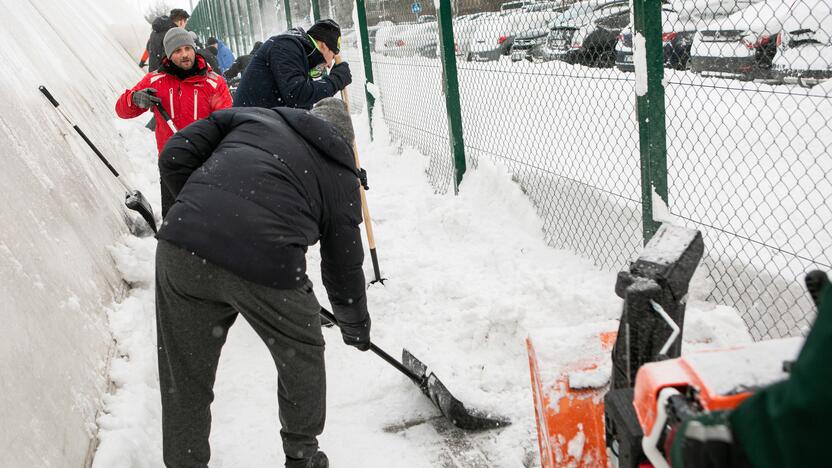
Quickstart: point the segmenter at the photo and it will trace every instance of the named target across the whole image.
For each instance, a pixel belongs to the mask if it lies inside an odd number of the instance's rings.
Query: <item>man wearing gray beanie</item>
[[[124,92],[117,101],[115,109],[118,116],[125,119],[138,117],[150,108],[156,118],[155,134],[159,153],[174,132],[165,122],[155,106],[160,105],[171,117],[176,128],[183,129],[197,120],[204,118],[214,111],[232,106],[232,99],[225,81],[210,68],[204,57],[195,51],[195,42],[192,34],[180,27],[173,27],[164,35],[163,44],[166,55],[157,71],[149,73],[131,89]],[[163,218],[175,199],[162,183],[161,188],[162,214]]]
[[[328,468],[328,457],[319,449],[317,438],[324,429],[326,403],[324,349],[319,306],[306,270],[306,250],[320,241],[321,279],[345,343],[362,351],[369,349],[371,320],[367,308],[360,225],[362,220],[358,173],[352,148],[353,130],[345,104],[336,98],[322,100],[312,111],[288,108],[233,108],[218,111],[173,135],[158,160],[163,181],[176,199],[157,236],[156,271],[156,303],[159,372],[163,414],[163,456],[166,467],[207,467],[209,462],[210,409],[213,384],[224,339],[239,314],[249,322],[268,347],[278,370],[278,403],[286,468]]]

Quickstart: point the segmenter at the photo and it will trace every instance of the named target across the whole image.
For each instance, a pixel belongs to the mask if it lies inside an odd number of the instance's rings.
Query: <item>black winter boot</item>
[[[328,458],[325,453],[321,451],[317,451],[311,458],[297,459],[287,457],[286,459],[285,468],[329,468]]]

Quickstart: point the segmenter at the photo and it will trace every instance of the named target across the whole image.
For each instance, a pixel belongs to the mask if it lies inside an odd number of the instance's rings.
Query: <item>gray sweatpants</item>
[[[156,307],[159,373],[163,416],[163,454],[165,465],[170,468],[186,468],[206,467],[210,457],[209,436],[211,422],[210,405],[214,397],[212,390],[222,346],[226,342],[227,332],[240,313],[269,347],[278,372],[278,399],[282,441],[285,455],[295,458],[311,457],[318,448],[317,436],[323,431],[325,416],[325,384],[324,345],[319,314],[320,307],[312,291],[311,283],[296,290],[278,290],[250,282],[164,240],[159,240],[156,255]]]

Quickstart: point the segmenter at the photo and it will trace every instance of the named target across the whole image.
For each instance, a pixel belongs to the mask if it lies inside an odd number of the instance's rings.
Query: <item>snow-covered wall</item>
[[[94,446],[95,417],[107,385],[106,368],[112,343],[106,322],[106,309],[125,289],[107,247],[127,232],[121,187],[37,90],[42,83],[54,94],[62,107],[121,172],[131,171],[113,120],[113,104],[118,93],[141,78],[133,56],[141,48],[149,29],[131,0],[0,0],[0,62],[4,70],[0,92],[0,293],[0,412],[0,467],[82,467]]]

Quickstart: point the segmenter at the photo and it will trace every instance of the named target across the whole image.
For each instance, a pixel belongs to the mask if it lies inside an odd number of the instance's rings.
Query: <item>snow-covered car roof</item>
[[[771,34],[805,28],[825,32],[826,38],[832,30],[832,7],[827,0],[766,0],[750,6],[723,18],[719,18],[706,23],[701,29],[727,29],[746,30],[756,34]]]

